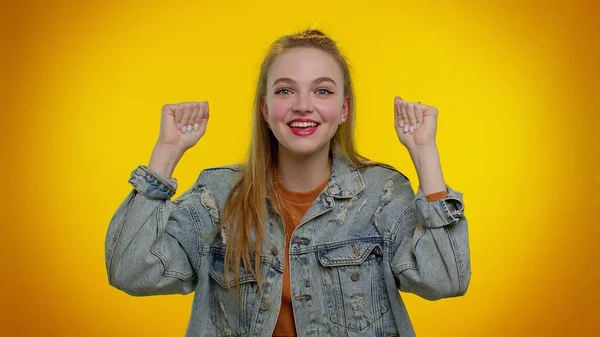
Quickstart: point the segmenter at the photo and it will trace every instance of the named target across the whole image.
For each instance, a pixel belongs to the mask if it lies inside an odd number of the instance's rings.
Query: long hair
[[[274,176],[278,157],[278,141],[269,128],[261,112],[261,105],[267,93],[267,79],[271,66],[278,55],[292,48],[313,48],[326,52],[334,58],[341,68],[344,80],[343,93],[347,97],[349,114],[347,121],[339,126],[332,140],[338,143],[342,151],[358,166],[370,166],[374,164],[356,152],[354,141],[355,113],[355,96],[348,61],[341,53],[335,42],[319,30],[310,29],[296,33],[282,36],[272,43],[261,65],[253,106],[253,123],[248,157],[240,179],[234,186],[227,198],[224,208],[222,225],[225,226],[222,230],[226,232],[226,251],[224,263],[225,278],[228,279],[229,267],[233,270],[236,282],[234,286],[239,286],[240,267],[250,271],[255,277],[262,292],[262,286],[260,280],[260,255],[265,227],[267,200],[272,203],[273,187],[272,180]]]

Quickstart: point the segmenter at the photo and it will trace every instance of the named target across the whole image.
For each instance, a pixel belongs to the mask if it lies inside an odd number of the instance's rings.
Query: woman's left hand
[[[407,148],[409,152],[418,152],[421,148],[435,146],[435,136],[437,128],[437,121],[438,111],[435,107],[429,106],[423,104],[403,101],[398,95],[394,98],[395,124],[395,128],[400,142]]]

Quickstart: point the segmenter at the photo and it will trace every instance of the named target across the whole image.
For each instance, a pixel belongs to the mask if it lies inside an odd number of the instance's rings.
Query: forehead
[[[274,61],[269,72],[268,82],[273,83],[277,78],[284,77],[289,77],[299,82],[310,81],[313,79],[326,76],[332,78],[340,83],[342,82],[342,72],[340,66],[332,56],[321,50],[313,48],[292,48],[277,56]]]

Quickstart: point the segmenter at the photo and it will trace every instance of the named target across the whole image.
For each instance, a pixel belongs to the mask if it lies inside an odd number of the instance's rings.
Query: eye
[[[275,91],[275,94],[278,95],[287,95],[291,94],[291,91],[289,89],[285,88]]]
[[[316,92],[320,95],[329,95],[333,94],[333,92],[327,89],[323,88],[316,90]]]

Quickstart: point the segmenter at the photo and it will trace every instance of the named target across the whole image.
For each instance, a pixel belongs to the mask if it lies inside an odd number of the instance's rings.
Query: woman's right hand
[[[207,101],[201,102],[185,102],[177,104],[167,104],[162,107],[161,114],[161,118],[160,133],[158,141],[159,144],[177,148],[182,153],[194,146],[205,133],[209,117],[209,106]]]

